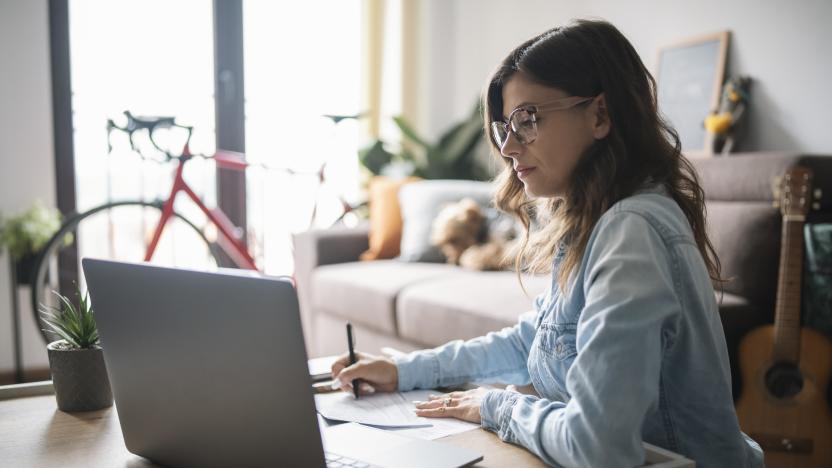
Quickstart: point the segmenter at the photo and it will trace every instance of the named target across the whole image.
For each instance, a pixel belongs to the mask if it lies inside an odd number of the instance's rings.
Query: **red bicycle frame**
[[[166,223],[173,215],[174,202],[179,192],[184,191],[189,197],[217,227],[219,231],[218,242],[223,249],[239,267],[252,270],[258,270],[253,259],[249,253],[245,240],[237,233],[238,229],[219,208],[208,209],[200,199],[187,184],[183,176],[184,164],[193,157],[187,144],[186,144],[180,157],[175,172],[173,185],[169,196],[163,206],[163,211],[145,255],[144,261],[150,261],[154,253]],[[218,168],[244,170],[248,166],[241,153],[222,150],[218,150],[213,157],[216,162]]]

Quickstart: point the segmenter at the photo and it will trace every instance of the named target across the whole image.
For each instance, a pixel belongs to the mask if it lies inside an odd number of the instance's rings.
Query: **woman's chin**
[[[553,198],[559,196],[558,192],[550,189],[548,190],[544,190],[534,185],[524,181],[524,189],[526,194],[528,198],[532,199],[541,198]]]
[[[541,194],[532,188],[527,184],[525,186],[525,192],[527,197],[531,199],[534,199],[546,196]]]

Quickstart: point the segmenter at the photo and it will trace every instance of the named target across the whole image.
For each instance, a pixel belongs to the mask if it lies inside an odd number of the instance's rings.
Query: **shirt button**
[[[563,349],[563,345],[560,342],[556,344],[556,348],[555,349],[557,354],[561,354]]]

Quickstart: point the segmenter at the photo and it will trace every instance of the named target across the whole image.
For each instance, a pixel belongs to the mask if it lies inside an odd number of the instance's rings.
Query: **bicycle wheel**
[[[86,290],[80,257],[91,257],[134,262],[142,262],[154,230],[162,214],[162,201],[125,201],[108,203],[68,217],[42,250],[35,264],[31,284],[31,303],[35,321],[44,340],[48,343],[59,338],[50,332],[44,330],[39,311],[41,306],[58,307],[58,299],[51,291],[58,291],[74,300],[74,286],[66,284],[66,278],[77,277],[80,290]],[[174,212],[174,216],[169,219],[153,257],[151,263],[167,266],[207,270],[215,270],[218,264],[218,249],[200,228],[181,214]],[[78,247],[78,256],[70,262],[62,262],[59,267],[58,256],[72,246]],[[66,242],[71,234],[71,243]]]

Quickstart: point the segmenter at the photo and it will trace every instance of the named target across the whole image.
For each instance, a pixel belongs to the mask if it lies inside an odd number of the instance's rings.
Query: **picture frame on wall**
[[[657,52],[656,71],[658,110],[678,132],[684,154],[689,157],[704,157],[713,155],[712,144],[712,137],[705,129],[703,123],[707,115],[718,108],[722,85],[724,81],[730,33],[728,30],[685,39],[660,47]]]

